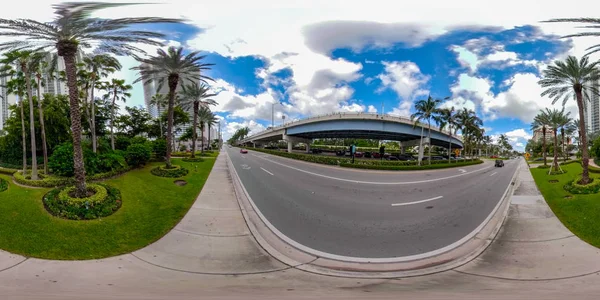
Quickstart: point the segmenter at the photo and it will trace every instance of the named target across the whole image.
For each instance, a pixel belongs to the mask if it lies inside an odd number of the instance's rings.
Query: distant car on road
[[[495,167],[503,167],[504,165],[503,161],[501,160],[495,160]]]
[[[248,152],[247,150],[242,148],[241,150],[240,148],[240,153],[245,154],[249,153]]]

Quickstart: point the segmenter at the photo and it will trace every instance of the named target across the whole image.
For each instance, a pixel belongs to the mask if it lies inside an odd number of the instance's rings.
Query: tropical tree
[[[157,90],[161,90],[166,80],[169,90],[168,97],[167,144],[171,145],[173,138],[173,111],[175,104],[177,86],[186,81],[190,83],[203,82],[213,79],[201,73],[209,69],[214,64],[202,63],[206,55],[199,55],[200,51],[195,51],[185,55],[182,48],[169,47],[166,52],[162,49],[158,49],[156,55],[148,58],[137,58],[141,65],[131,68],[139,72],[139,76],[134,83],[142,81],[145,85],[157,79],[158,83]],[[165,160],[167,168],[171,168],[171,150],[168,146]]]
[[[492,143],[492,137],[488,135],[485,135],[482,140],[483,143],[486,151],[486,157],[489,157],[489,150],[490,146]]]
[[[511,145],[509,143],[508,137],[504,134],[500,134],[500,135],[498,138],[498,143],[501,149],[502,155],[505,155],[505,153],[509,147],[507,146]]]
[[[448,126],[450,134],[448,140],[449,140],[448,155],[448,161],[451,162],[452,137],[453,132],[452,129],[454,128],[456,132],[456,126],[457,122],[455,114],[455,109],[453,106],[450,108],[444,108],[439,110],[438,113],[433,116],[434,120],[439,124],[440,131],[443,131]]]
[[[219,122],[220,121],[218,117],[213,113],[212,118],[211,120],[207,121],[207,126],[208,128],[207,133],[208,131],[208,136],[209,146],[208,144],[209,149],[212,149],[211,134],[211,130],[212,126],[217,125]]]
[[[547,111],[542,110],[535,116],[531,126],[531,130],[535,132],[541,128],[542,132],[542,153],[543,157],[544,165],[547,165],[547,147],[546,149],[547,143],[546,134],[551,124],[550,117]]]
[[[6,90],[7,94],[13,94],[19,97],[19,104],[21,120],[22,149],[22,158],[23,174],[26,174],[27,170],[27,147],[26,138],[25,123],[24,104],[24,100],[26,93],[26,87],[24,74],[22,72],[18,72],[15,77],[7,82],[6,86]]]
[[[205,151],[204,150],[204,130],[209,122],[214,122],[215,117],[208,107],[202,106],[199,110],[197,115],[200,129],[201,133],[201,152]],[[196,138],[196,136],[193,137]]]
[[[589,157],[587,137],[585,133],[584,111],[585,101],[589,101],[593,95],[600,95],[598,88],[596,84],[600,78],[600,73],[598,69],[599,62],[589,62],[588,58],[584,57],[580,60],[573,56],[569,56],[565,61],[555,61],[554,65],[550,65],[547,69],[543,71],[543,78],[538,82],[544,90],[540,96],[548,96],[553,99],[552,104],[556,103],[558,100],[562,100],[563,108],[570,98],[575,98],[578,107],[579,113],[581,137],[582,164],[583,168],[582,178],[578,183],[583,185],[590,184],[589,171]]]
[[[442,100],[432,98],[430,94],[427,99],[418,100],[415,104],[415,113],[411,114],[411,119],[414,123],[415,128],[421,120],[426,120],[428,124],[429,151],[428,156],[429,164],[431,164],[431,121],[435,115],[438,111],[438,106],[441,104]],[[422,128],[420,145],[420,149],[422,149],[423,145],[423,126]],[[421,155],[419,155],[419,163],[421,163]],[[422,150],[419,150],[420,153]]]
[[[465,153],[469,153],[467,150],[467,145],[470,145],[472,143],[474,134],[478,131],[483,124],[482,120],[478,117],[474,111],[464,108],[456,113],[456,120],[457,128],[461,130],[465,146]],[[472,154],[472,147],[470,147]]]
[[[560,111],[556,109],[551,110],[546,107],[546,111],[549,117],[550,124],[553,131],[554,141],[554,146],[552,170],[555,172],[559,172],[558,157],[558,149],[559,145],[558,140],[558,128],[561,128],[571,122],[570,112],[565,114],[564,108]]]
[[[556,18],[542,22],[550,22],[554,23],[558,22],[562,22],[591,24],[592,25],[581,26],[578,28],[596,29],[600,28],[600,18]],[[560,38],[584,37],[594,36],[595,37],[600,36],[600,32],[588,31],[563,36]],[[597,44],[587,48],[586,50],[589,51],[585,56],[589,56],[589,55],[600,51],[600,44]]]
[[[563,142],[563,148],[564,158],[565,162],[568,159],[570,150],[565,146],[568,144],[572,141],[572,137],[575,132],[577,132],[578,126],[577,126],[579,121],[571,119],[571,121],[567,124],[561,128],[561,134]]]
[[[206,108],[210,105],[217,105],[216,101],[209,98],[217,95],[209,92],[209,87],[203,84],[199,85],[195,83],[190,84],[183,84],[182,87],[181,100],[179,105],[186,110],[193,108],[193,127],[191,157],[195,157],[197,134],[196,129],[198,125],[198,119],[200,107]],[[202,146],[202,151],[205,149]],[[210,119],[213,120],[214,116]],[[204,141],[202,137],[202,143]],[[204,121],[207,122],[208,119]],[[208,110],[209,114],[210,110]],[[201,127],[203,127],[202,123]]]
[[[104,95],[106,99],[111,99],[111,119],[110,124],[111,146],[112,150],[115,150],[114,130],[115,112],[115,106],[117,99],[126,102],[127,98],[132,97],[129,91],[133,88],[130,84],[125,84],[125,79],[117,79],[113,78],[110,82],[104,84],[102,88],[108,92]]]
[[[92,143],[92,149],[95,154],[97,151],[96,123],[95,110],[95,99],[94,92],[96,88],[101,88],[101,85],[98,85],[99,79],[107,77],[108,75],[117,71],[121,70],[122,66],[116,58],[107,54],[97,54],[93,55],[87,55],[83,57],[83,63],[89,75],[89,81],[87,82],[86,89],[89,89],[90,101],[90,107],[88,115],[90,116],[90,127]]]
[[[57,55],[46,52],[38,52],[30,67],[35,74],[37,89],[38,111],[40,126],[44,166],[44,173],[49,175],[48,160],[48,146],[46,134],[45,121],[43,105],[43,96],[41,92],[41,89],[43,85],[42,78],[43,74],[48,74],[49,77],[53,78],[56,69],[57,59]],[[51,58],[50,62],[46,61],[49,56]]]
[[[109,52],[119,55],[130,55],[137,56],[136,53],[146,53],[141,49],[131,44],[138,43],[160,46],[164,45],[156,40],[166,37],[163,33],[132,28],[132,25],[159,23],[181,23],[182,19],[175,19],[151,17],[112,19],[104,19],[100,20],[91,16],[95,12],[102,9],[113,7],[121,7],[132,4],[120,3],[92,2],[71,2],[54,5],[56,17],[54,21],[45,23],[29,19],[0,19],[0,36],[13,36],[15,40],[0,43],[0,51],[7,50],[29,50],[56,49],[58,55],[64,59],[70,102],[71,128],[73,140],[74,158],[75,192],[76,196],[83,197],[87,194],[83,156],[81,145],[81,116],[79,102],[79,94],[76,75],[76,60],[77,52],[81,49],[97,46],[96,50],[102,52]]]
[[[168,106],[168,98],[163,94],[157,93],[151,97],[150,105],[156,106],[158,111],[160,112],[162,108],[164,108],[167,104]],[[160,131],[160,135],[161,139],[164,135],[163,134],[161,119],[159,116],[158,120]]]

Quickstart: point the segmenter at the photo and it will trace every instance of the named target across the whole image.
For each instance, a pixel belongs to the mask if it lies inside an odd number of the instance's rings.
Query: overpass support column
[[[306,153],[310,153],[310,149],[311,151],[310,147],[310,143],[306,143],[305,146],[306,144]]]
[[[287,152],[290,153],[292,152],[293,148],[293,142],[291,141],[287,141]]]
[[[401,154],[405,154],[406,150],[406,147],[402,146],[401,145],[400,150]]]
[[[288,134],[284,134],[282,139],[288,143],[288,152],[291,152],[294,143],[305,143],[307,146],[307,152],[310,148],[310,144],[312,141],[312,139],[307,139],[298,137],[290,136],[286,135]]]

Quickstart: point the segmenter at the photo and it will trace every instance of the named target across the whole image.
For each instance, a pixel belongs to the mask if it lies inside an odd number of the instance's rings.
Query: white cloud
[[[369,105],[368,108],[367,112],[372,113],[377,113],[378,110],[373,105]]]
[[[382,86],[379,90],[391,89],[398,95],[401,101],[398,108],[394,108],[391,113],[392,114],[406,116],[410,115],[410,109],[412,105],[412,100],[418,96],[427,95],[428,91],[424,89],[424,85],[429,81],[430,77],[421,73],[420,69],[415,63],[407,61],[401,62],[381,62],[385,67],[385,73],[379,75],[378,77],[381,81]]]
[[[263,125],[253,120],[241,122],[222,122],[221,124],[224,128],[222,132],[223,138],[225,140],[229,139],[238,129],[246,127],[250,128],[250,135],[257,133],[266,129]]]

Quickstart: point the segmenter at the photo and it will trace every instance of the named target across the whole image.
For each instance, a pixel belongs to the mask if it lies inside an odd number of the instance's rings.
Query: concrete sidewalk
[[[474,260],[456,269],[432,275],[397,279],[353,279],[316,275],[287,266],[268,256],[249,233],[235,198],[226,165],[226,157],[222,154],[218,158],[205,186],[193,207],[175,229],[154,244],[130,254],[106,259],[83,261],[53,261],[27,258],[0,251],[0,299],[249,299],[253,298],[270,299],[421,299],[596,299],[600,291],[600,252],[575,237],[557,220],[541,197],[527,168],[523,167],[518,175],[520,181],[511,200],[510,213],[503,228],[486,251]]]

